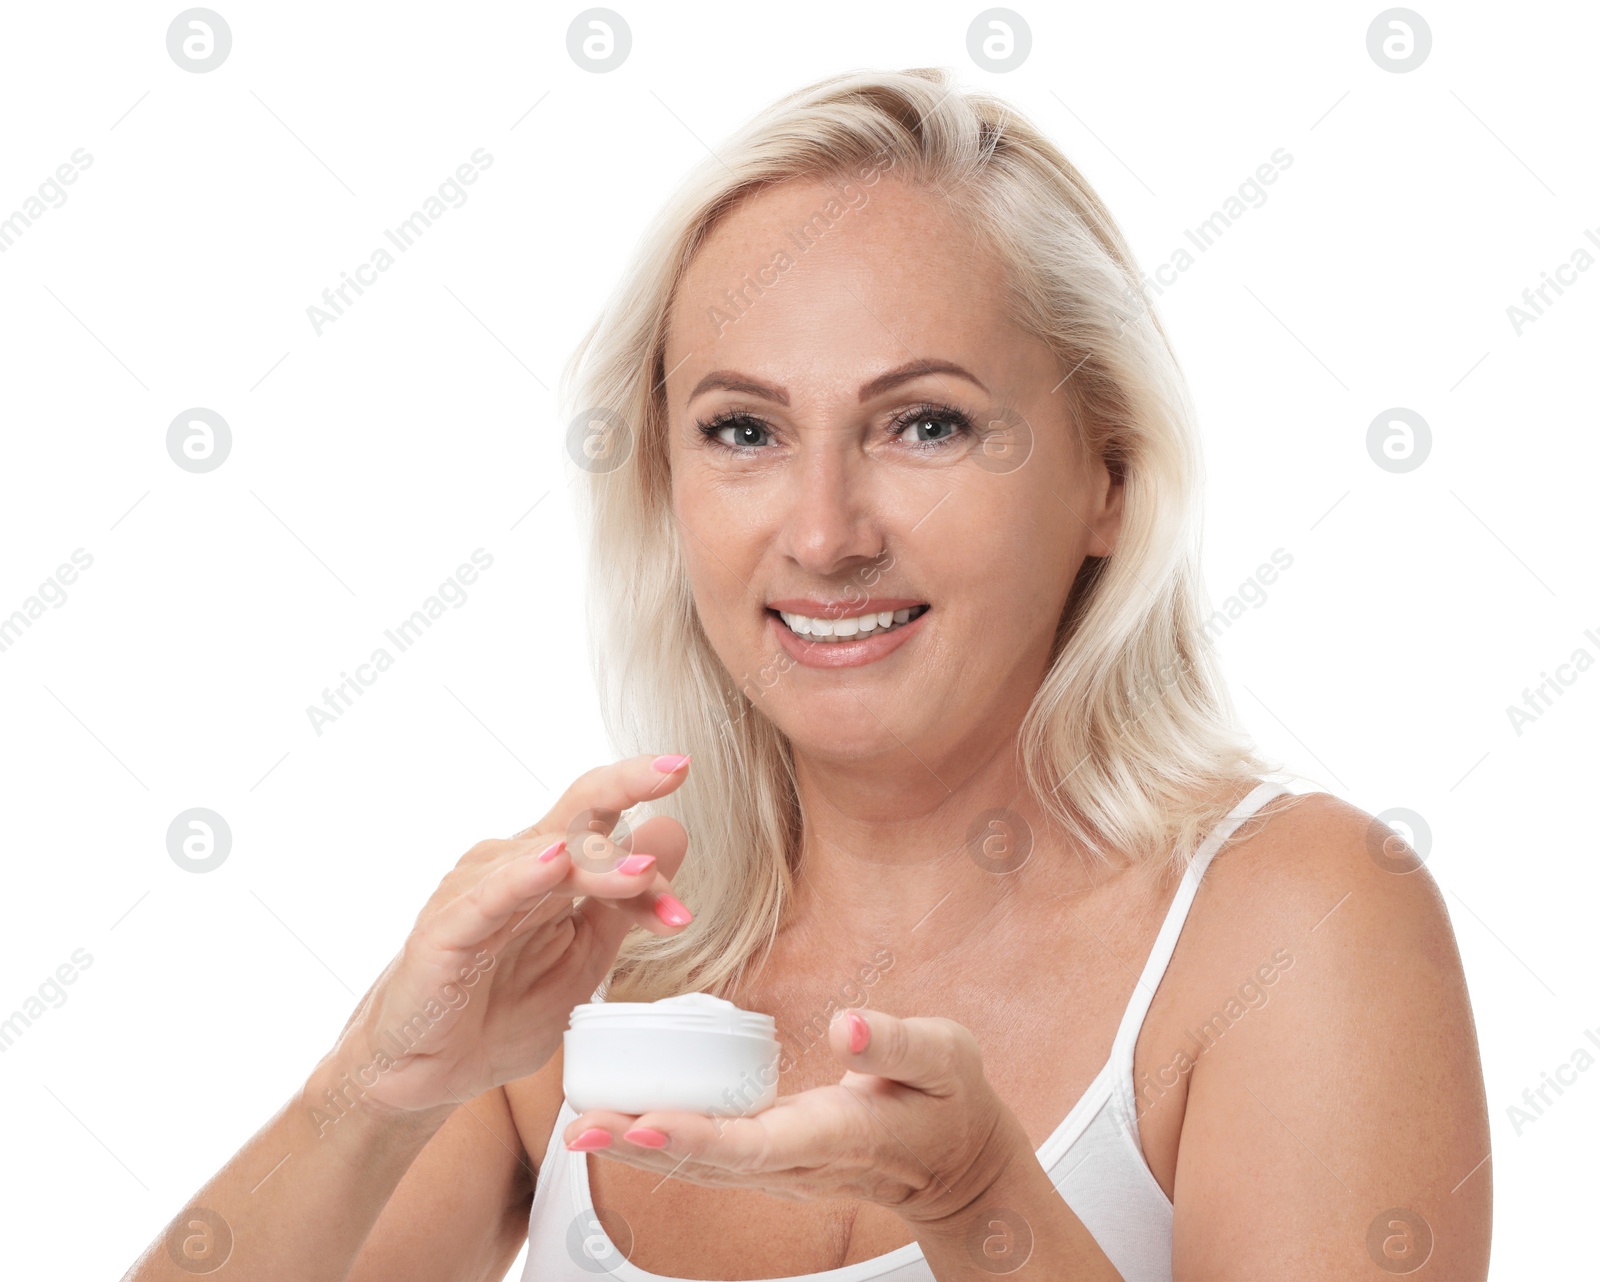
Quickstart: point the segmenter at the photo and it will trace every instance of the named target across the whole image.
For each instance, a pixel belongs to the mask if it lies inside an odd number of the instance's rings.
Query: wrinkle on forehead
[[[861,208],[846,208],[820,236],[803,231],[811,217],[837,192],[829,183],[794,179],[766,189],[725,216],[698,248],[675,292],[663,365],[672,391],[680,399],[711,368],[730,367],[779,381],[791,379],[841,395],[875,372],[922,356],[961,360],[952,345],[971,351],[994,345],[998,328],[1014,330],[1001,258],[933,188],[885,178],[868,188]],[[777,355],[780,368],[762,370]],[[849,368],[834,368],[842,356]]]

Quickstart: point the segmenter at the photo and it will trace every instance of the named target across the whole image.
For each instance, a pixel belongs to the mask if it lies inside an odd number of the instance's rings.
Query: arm
[[[996,1139],[995,1148],[1002,1154],[984,1192],[959,1213],[933,1223],[907,1221],[937,1282],[992,1282],[998,1274],[1022,1282],[1122,1282],[1121,1276],[1052,1182],[1014,1116],[1007,1111],[1006,1139]]]
[[[531,1077],[494,1088],[455,1111],[409,1166],[362,1246],[346,1282],[501,1282],[525,1240],[536,1176],[513,1118],[510,1096],[531,1083],[548,1083],[549,1065]]]
[[[207,1273],[220,1258],[233,1276],[293,1277],[311,1282],[343,1282],[375,1222],[407,1172],[436,1137],[463,1133],[454,1109],[414,1114],[394,1114],[358,1105],[320,1136],[311,1114],[340,1076],[336,1065],[327,1058],[316,1066],[304,1085],[186,1205],[125,1275],[125,1282],[188,1282],[202,1266]],[[458,1115],[469,1120],[471,1104]],[[463,1237],[461,1250],[471,1252]]]
[[[548,1134],[564,1100],[562,1050],[535,1073],[487,1092],[455,1112],[409,1167],[362,1247],[346,1282],[501,1282],[526,1239],[539,1152],[528,1153],[528,1144]]]
[[[438,1125],[406,1126],[404,1118],[388,1120],[357,1108],[316,1139],[316,1127],[297,1125],[338,1076],[325,1061],[302,1089],[188,1205],[220,1212],[235,1236],[226,1266],[238,1275],[352,1282],[501,1282],[525,1239],[536,1175],[516,1120],[548,1128],[562,1100],[560,1052],[537,1073],[488,1091],[450,1112]],[[197,1251],[207,1245],[205,1230],[180,1216],[126,1275],[125,1282],[189,1282],[195,1273],[179,1269],[168,1254],[167,1240],[189,1238]],[[261,1178],[285,1151],[294,1154],[266,1179]]]
[[[565,1100],[561,1047],[539,1071],[493,1089],[457,1110],[422,1150],[407,1171],[365,1241],[346,1282],[501,1282],[526,1239],[541,1149]]]
[[[574,816],[617,813],[681,784],[687,758],[638,756],[589,771],[575,782],[545,819],[510,839],[481,841],[464,854],[428,901],[400,951],[368,991],[305,1085],[184,1208],[125,1276],[127,1282],[179,1281],[229,1265],[241,1276],[335,1282],[345,1279],[500,1279],[516,1250],[533,1191],[506,1089],[554,1063],[567,1015],[602,979],[627,931],[637,926],[662,935],[682,928],[656,914],[688,844],[682,827],[664,816],[645,821],[632,834],[651,845],[656,860],[595,871],[592,860],[621,852],[592,827],[573,828]],[[577,864],[561,833],[584,831],[584,867]]]
[[[1427,1270],[1426,1276],[1469,1281],[1487,1276],[1491,1199],[1489,1126],[1476,1037],[1461,963],[1442,896],[1424,867],[1402,874],[1385,869],[1369,848],[1370,817],[1336,799],[1314,795],[1289,808],[1254,841],[1219,858],[1208,876],[1209,955],[1207,1011],[1218,996],[1236,993],[1263,955],[1287,947],[1293,963],[1274,979],[1267,1002],[1240,1019],[1194,1062],[1174,1177],[1174,1277],[1181,1282],[1241,1282],[1289,1277],[1316,1282]]]

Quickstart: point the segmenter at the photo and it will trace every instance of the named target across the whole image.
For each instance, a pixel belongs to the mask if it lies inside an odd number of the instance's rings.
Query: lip
[[[770,609],[765,616],[780,646],[802,666],[814,668],[841,668],[865,665],[883,658],[911,639],[931,610],[924,610],[917,618],[886,632],[879,632],[857,641],[819,642],[809,641],[796,634]],[[810,614],[810,610],[799,608],[786,601],[775,604],[770,608]],[[894,599],[902,603],[877,607],[883,609],[909,608],[924,602]],[[852,607],[855,613],[865,614],[873,607],[870,603]],[[852,617],[846,613],[835,617]],[[814,607],[820,603],[804,603]],[[812,617],[828,617],[820,614]]]
[[[830,620],[913,607],[927,603],[917,598],[884,598],[828,602],[807,598],[787,598],[768,601],[765,607],[785,612],[802,614],[810,617]]]

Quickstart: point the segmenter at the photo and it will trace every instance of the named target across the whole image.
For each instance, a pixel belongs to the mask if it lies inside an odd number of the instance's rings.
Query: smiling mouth
[[[783,612],[768,607],[766,612],[802,640],[824,644],[864,640],[896,630],[919,617],[932,607],[924,603],[913,607],[837,620],[821,620],[790,612]]]

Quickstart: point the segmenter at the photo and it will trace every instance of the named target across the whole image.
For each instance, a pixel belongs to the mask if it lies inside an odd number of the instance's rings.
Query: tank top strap
[[[1112,1062],[1131,1064],[1134,1045],[1158,986],[1170,961],[1202,878],[1213,857],[1238,828],[1263,805],[1275,797],[1290,791],[1284,784],[1264,780],[1242,798],[1215,827],[1195,852],[1180,882],[1122,1018],[1112,1049]]]

